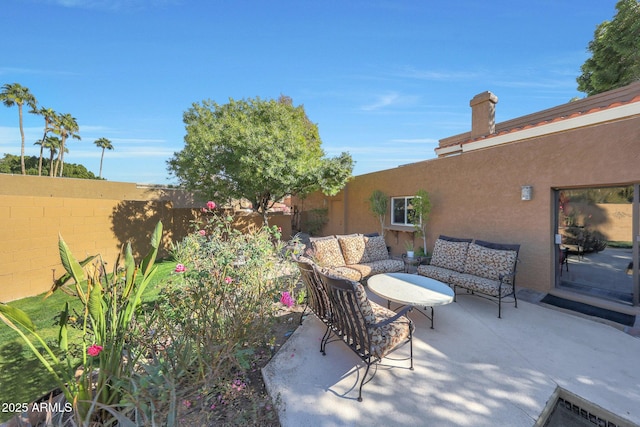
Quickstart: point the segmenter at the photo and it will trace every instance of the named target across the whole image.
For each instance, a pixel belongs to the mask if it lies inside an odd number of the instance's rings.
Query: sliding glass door
[[[567,188],[557,190],[556,243],[557,262],[556,287],[630,305],[638,305],[638,276],[637,272],[638,246],[638,184],[625,186],[582,188],[577,189]]]

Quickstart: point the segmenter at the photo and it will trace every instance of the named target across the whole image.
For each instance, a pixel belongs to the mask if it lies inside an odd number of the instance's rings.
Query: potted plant
[[[380,235],[384,237],[385,233],[384,225],[386,217],[388,210],[389,197],[385,193],[380,190],[374,190],[368,199],[370,210],[378,219],[380,223],[381,231]]]
[[[408,240],[404,242],[405,247],[408,259],[409,258],[414,258],[414,245],[413,238],[412,240]]]

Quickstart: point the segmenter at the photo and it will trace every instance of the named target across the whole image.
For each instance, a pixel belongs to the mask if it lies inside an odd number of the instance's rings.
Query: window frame
[[[409,222],[408,215],[409,210],[408,207],[411,204],[410,201],[417,196],[395,196],[391,197],[390,210],[390,221],[391,225],[398,226],[404,226],[411,227],[420,226],[420,224],[414,224]],[[395,200],[404,200],[403,206],[404,216],[404,222],[396,222],[395,217]]]

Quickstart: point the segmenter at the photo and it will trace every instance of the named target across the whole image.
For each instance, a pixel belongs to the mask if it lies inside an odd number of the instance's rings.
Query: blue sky
[[[105,153],[103,175],[109,180],[159,184],[174,183],[166,168],[166,160],[184,147],[182,114],[195,102],[210,99],[223,104],[230,98],[277,98],[281,93],[291,97],[296,105],[303,104],[310,119],[318,124],[325,152],[331,157],[348,150],[356,161],[355,176],[433,157],[439,139],[469,131],[472,113],[468,103],[475,94],[489,90],[498,96],[496,119],[500,122],[568,102],[578,95],[576,80],[597,24],[614,17],[616,0],[424,0],[420,1],[384,0],[323,1],[203,0],[3,0],[0,23],[4,35],[0,41],[0,85],[17,82],[29,88],[42,106],[73,115],[78,120],[82,141],[71,141],[64,161],[82,163],[98,175],[100,151],[92,142],[101,137],[109,138],[116,149]],[[0,105],[0,153],[19,154],[18,110]],[[27,154],[37,155],[35,141],[42,137],[43,118],[25,113]]]

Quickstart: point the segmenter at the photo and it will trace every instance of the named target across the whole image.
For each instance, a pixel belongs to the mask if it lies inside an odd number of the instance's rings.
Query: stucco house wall
[[[626,88],[538,113],[502,124],[488,124],[489,135],[465,134],[441,140],[439,158],[423,161],[416,157],[416,163],[355,177],[351,180],[340,194],[333,198],[317,193],[304,200],[305,206],[329,207],[329,223],[323,234],[366,233],[381,230],[378,221],[369,211],[367,200],[372,191],[378,189],[392,197],[413,195],[421,188],[430,194],[432,209],[428,222],[427,247],[430,252],[439,234],[508,243],[519,243],[521,248],[517,282],[519,286],[546,292],[554,287],[556,260],[554,241],[555,200],[554,189],[558,188],[632,184],[640,182],[640,82]],[[404,251],[403,244],[412,235],[407,232],[388,230],[385,239],[396,256]],[[520,199],[522,185],[533,186],[533,199],[526,202]],[[420,246],[420,239],[416,237],[416,246]],[[391,224],[387,215],[386,224]]]

